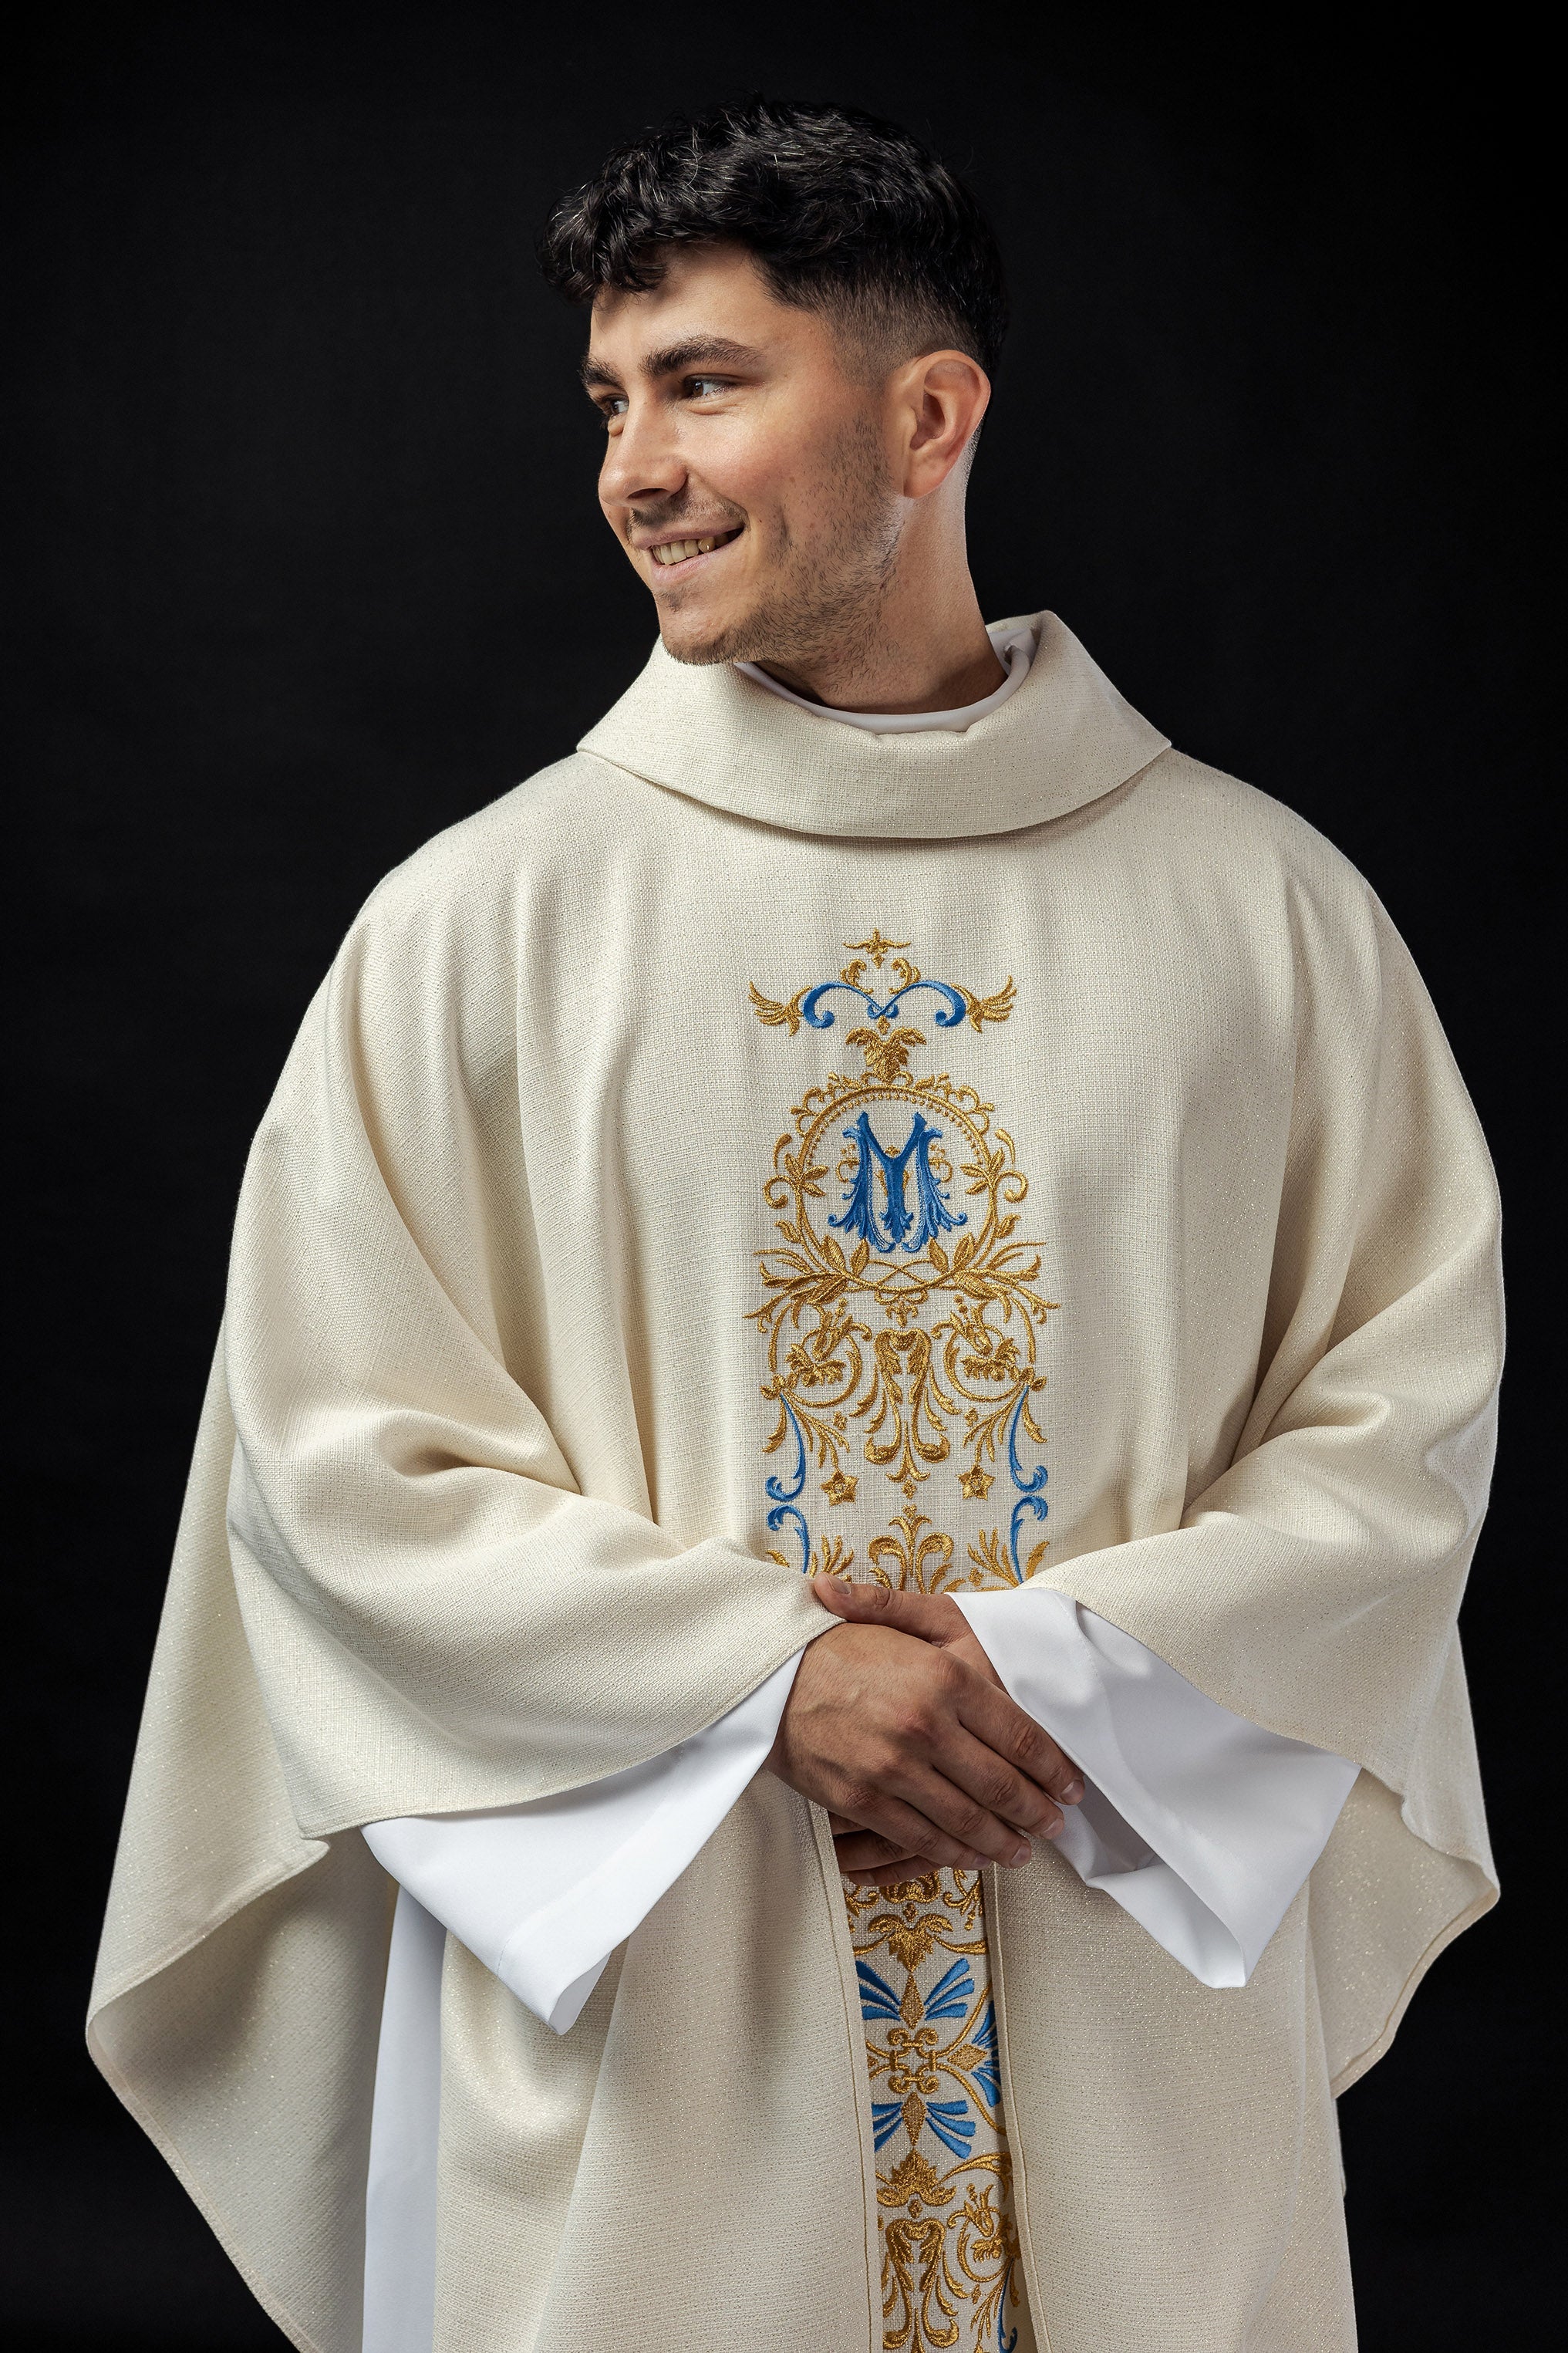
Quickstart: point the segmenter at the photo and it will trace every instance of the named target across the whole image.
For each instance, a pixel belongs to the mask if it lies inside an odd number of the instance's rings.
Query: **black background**
[[[1389,2056],[1343,2104],[1352,2235],[1368,2353],[1530,2344],[1544,2274],[1531,2094],[1545,2023],[1544,1941],[1531,1915],[1530,1801],[1557,1722],[1555,1534],[1544,1525],[1548,1124],[1545,818],[1557,785],[1542,689],[1544,389],[1535,58],[1494,12],[1447,52],[1426,11],[1381,45],[1316,18],[1278,18],[1266,47],[1237,21],[935,6],[416,7],[51,6],[7,57],[13,364],[4,448],[6,546],[16,562],[4,654],[19,869],[6,908],[21,955],[7,1003],[17,1288],[6,1525],[20,1535],[5,1590],[10,1879],[5,2316],[16,2343],[59,2348],[281,2347],[162,2165],[88,2066],[79,2040],[90,1961],[247,1143],[306,1001],[357,903],[391,863],[569,745],[641,665],[652,617],[593,504],[597,432],[571,373],[584,327],[535,280],[531,237],[552,197],[644,121],[747,88],[853,100],[901,118],[972,179],[1004,237],[1017,319],[973,485],[973,562],[988,615],[1052,605],[1135,702],[1187,750],[1264,786],[1327,831],[1374,881],[1421,962],[1496,1146],[1510,1210],[1516,1341],[1499,1491],[1466,1620],[1494,1822],[1511,1899],[1439,1964]]]

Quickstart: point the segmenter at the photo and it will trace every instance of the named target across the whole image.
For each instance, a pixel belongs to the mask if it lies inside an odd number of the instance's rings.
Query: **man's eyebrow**
[[[640,364],[640,373],[652,381],[701,365],[754,367],[762,364],[763,355],[757,349],[718,336],[696,336],[646,354]],[[580,375],[584,385],[624,389],[620,377],[602,362],[588,354],[581,363]]]
[[[650,379],[679,373],[704,364],[751,367],[760,364],[763,355],[758,350],[724,338],[713,336],[697,336],[647,354],[642,363],[642,373]]]

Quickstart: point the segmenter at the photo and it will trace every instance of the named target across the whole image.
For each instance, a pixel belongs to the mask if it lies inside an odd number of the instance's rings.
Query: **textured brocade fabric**
[[[1014,1015],[1012,977],[987,996],[921,971],[909,940],[889,940],[876,925],[837,973],[781,1001],[752,986],[752,1003],[762,1022],[826,1044],[864,1068],[816,1072],[778,1142],[765,1191],[778,1240],[759,1252],[765,1300],[753,1313],[768,1349],[763,1395],[776,1413],[763,1447],[784,1466],[765,1479],[766,1522],[779,1561],[927,1593],[1016,1586],[1043,1562],[1046,1472],[1037,1400],[1046,1385],[1039,1348],[1053,1305],[1040,1292],[1041,1250],[1019,1231],[1028,1184],[1011,1135],[975,1087],[916,1065],[934,1029],[983,1034]],[[888,2353],[1023,2353],[1028,2344],[980,1875],[942,1870],[884,1892],[845,1885],[867,2040],[882,2264],[883,2342]]]
[[[978,1874],[943,1870],[884,1891],[846,1886],[867,2040],[882,2259],[883,2344],[894,2353],[1023,2353],[1023,2286],[1001,2089],[982,1885]]]

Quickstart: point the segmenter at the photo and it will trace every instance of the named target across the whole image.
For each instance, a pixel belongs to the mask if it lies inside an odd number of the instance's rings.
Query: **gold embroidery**
[[[884,2347],[916,2353],[962,2347],[965,2353],[986,2353],[1009,2339],[1003,2311],[1018,2309],[1020,2253],[1010,2211],[1011,2168],[1006,2151],[979,1875],[943,1870],[882,1892],[845,1887],[863,1991],[874,2133],[887,2141],[892,2161],[878,2171],[878,2201],[883,2255]],[[884,1973],[890,1962],[905,1974],[901,1994]],[[927,2149],[949,2158],[945,2171]]]
[[[902,1536],[884,1535],[871,1540],[868,1549],[873,1575],[883,1585],[934,1594],[942,1590],[953,1550],[952,1537],[935,1530],[922,1538],[916,1532],[930,1525],[924,1516],[908,1504],[893,1522]],[[896,1577],[883,1565],[889,1560],[896,1564]]]
[[[1017,1239],[1018,1209],[1029,1189],[1011,1137],[973,1088],[910,1068],[926,1033],[899,1017],[916,990],[936,996],[938,1027],[980,1031],[1014,1012],[1015,981],[986,996],[931,979],[879,927],[856,943],[837,981],[806,985],[783,1001],[750,988],[758,1019],[792,1036],[837,1027],[837,998],[851,996],[858,1025],[845,1033],[865,1069],[808,1087],[778,1143],[764,1189],[778,1239],[758,1253],[765,1298],[752,1313],[768,1348],[763,1395],[777,1410],[763,1451],[782,1467],[766,1480],[768,1529],[792,1532],[800,1567],[848,1569],[856,1556],[843,1539],[816,1535],[803,1507],[810,1461],[827,1507],[876,1522],[849,1461],[884,1472],[903,1505],[866,1540],[863,1576],[895,1589],[933,1593],[1016,1583],[1040,1565],[1044,1538],[1020,1552],[1021,1532],[1045,1517],[1044,1471],[1020,1460],[1019,1443],[1045,1444],[1034,1402],[1046,1386],[1037,1350],[1055,1304],[1039,1292],[1040,1245]],[[1021,2286],[980,1874],[939,1870],[882,1890],[844,1885],[865,2019],[882,2257],[886,2353],[998,2353],[1016,2344]],[[1011,1493],[1009,1520],[969,1535],[964,1552],[918,1503],[945,1464],[962,1504],[985,1504],[1000,1481]]]
[[[805,1574],[846,1577],[855,1559],[854,1552],[837,1536],[830,1536],[812,1547],[805,1569]],[[767,1556],[783,1567],[791,1566],[785,1555],[771,1547]]]
[[[868,952],[876,968],[879,971],[887,956],[892,950],[904,948],[912,944],[909,941],[886,941],[880,934],[879,927],[874,927],[872,934],[867,940],[844,944],[853,950],[862,949]]]
[[[944,1075],[879,1083],[869,1065],[858,1080],[834,1075],[795,1107],[795,1134],[780,1136],[766,1192],[781,1242],[758,1252],[767,1299],[751,1313],[769,1340],[769,1379],[763,1393],[781,1409],[767,1451],[782,1448],[790,1435],[786,1399],[818,1464],[839,1472],[853,1421],[862,1422],[862,1454],[910,1496],[951,1450],[951,1426],[961,1422],[964,1494],[984,1496],[1010,1419],[1020,1405],[1022,1427],[1037,1444],[1045,1442],[1031,1401],[1047,1383],[1037,1369],[1037,1333],[1057,1303],[1038,1292],[1039,1245],[1014,1240],[1028,1184],[1006,1130],[990,1130],[991,1105]],[[959,1166],[975,1223],[950,1250],[933,1234],[916,1257],[876,1250],[864,1233],[848,1254],[814,1205],[826,1200],[827,1132],[885,1104],[895,1113],[941,1113],[963,1137]],[[932,1139],[927,1157],[935,1182],[952,1181],[952,1162]],[[841,1184],[861,1173],[854,1141],[835,1160]],[[925,1329],[916,1320],[934,1298],[944,1311]]]
[[[761,1019],[773,1026],[787,1025],[791,1036],[797,1034],[801,1024],[801,1004],[808,990],[803,987],[788,1004],[781,1004],[766,998],[752,985],[750,989],[750,998]]]
[[[921,2203],[940,2206],[951,2203],[956,2193],[937,2173],[933,2164],[912,2149],[889,2174],[882,2176],[878,2202],[888,2207],[913,2203],[917,2212]]]

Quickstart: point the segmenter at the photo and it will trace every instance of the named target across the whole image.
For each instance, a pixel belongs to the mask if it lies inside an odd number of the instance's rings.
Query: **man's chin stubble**
[[[677,610],[667,617],[678,625],[675,634],[667,628],[665,613],[659,615],[665,650],[681,663],[695,667],[744,661],[808,672],[825,659],[842,659],[849,647],[874,645],[879,630],[881,594],[888,575],[885,566],[866,565],[859,576],[840,580],[833,593],[824,594],[819,583],[810,590],[788,588],[730,621],[679,634]]]
[[[755,658],[743,649],[750,642],[751,631],[745,624],[727,626],[710,635],[672,636],[664,615],[660,615],[661,636],[665,649],[674,659],[689,666],[708,666]]]

